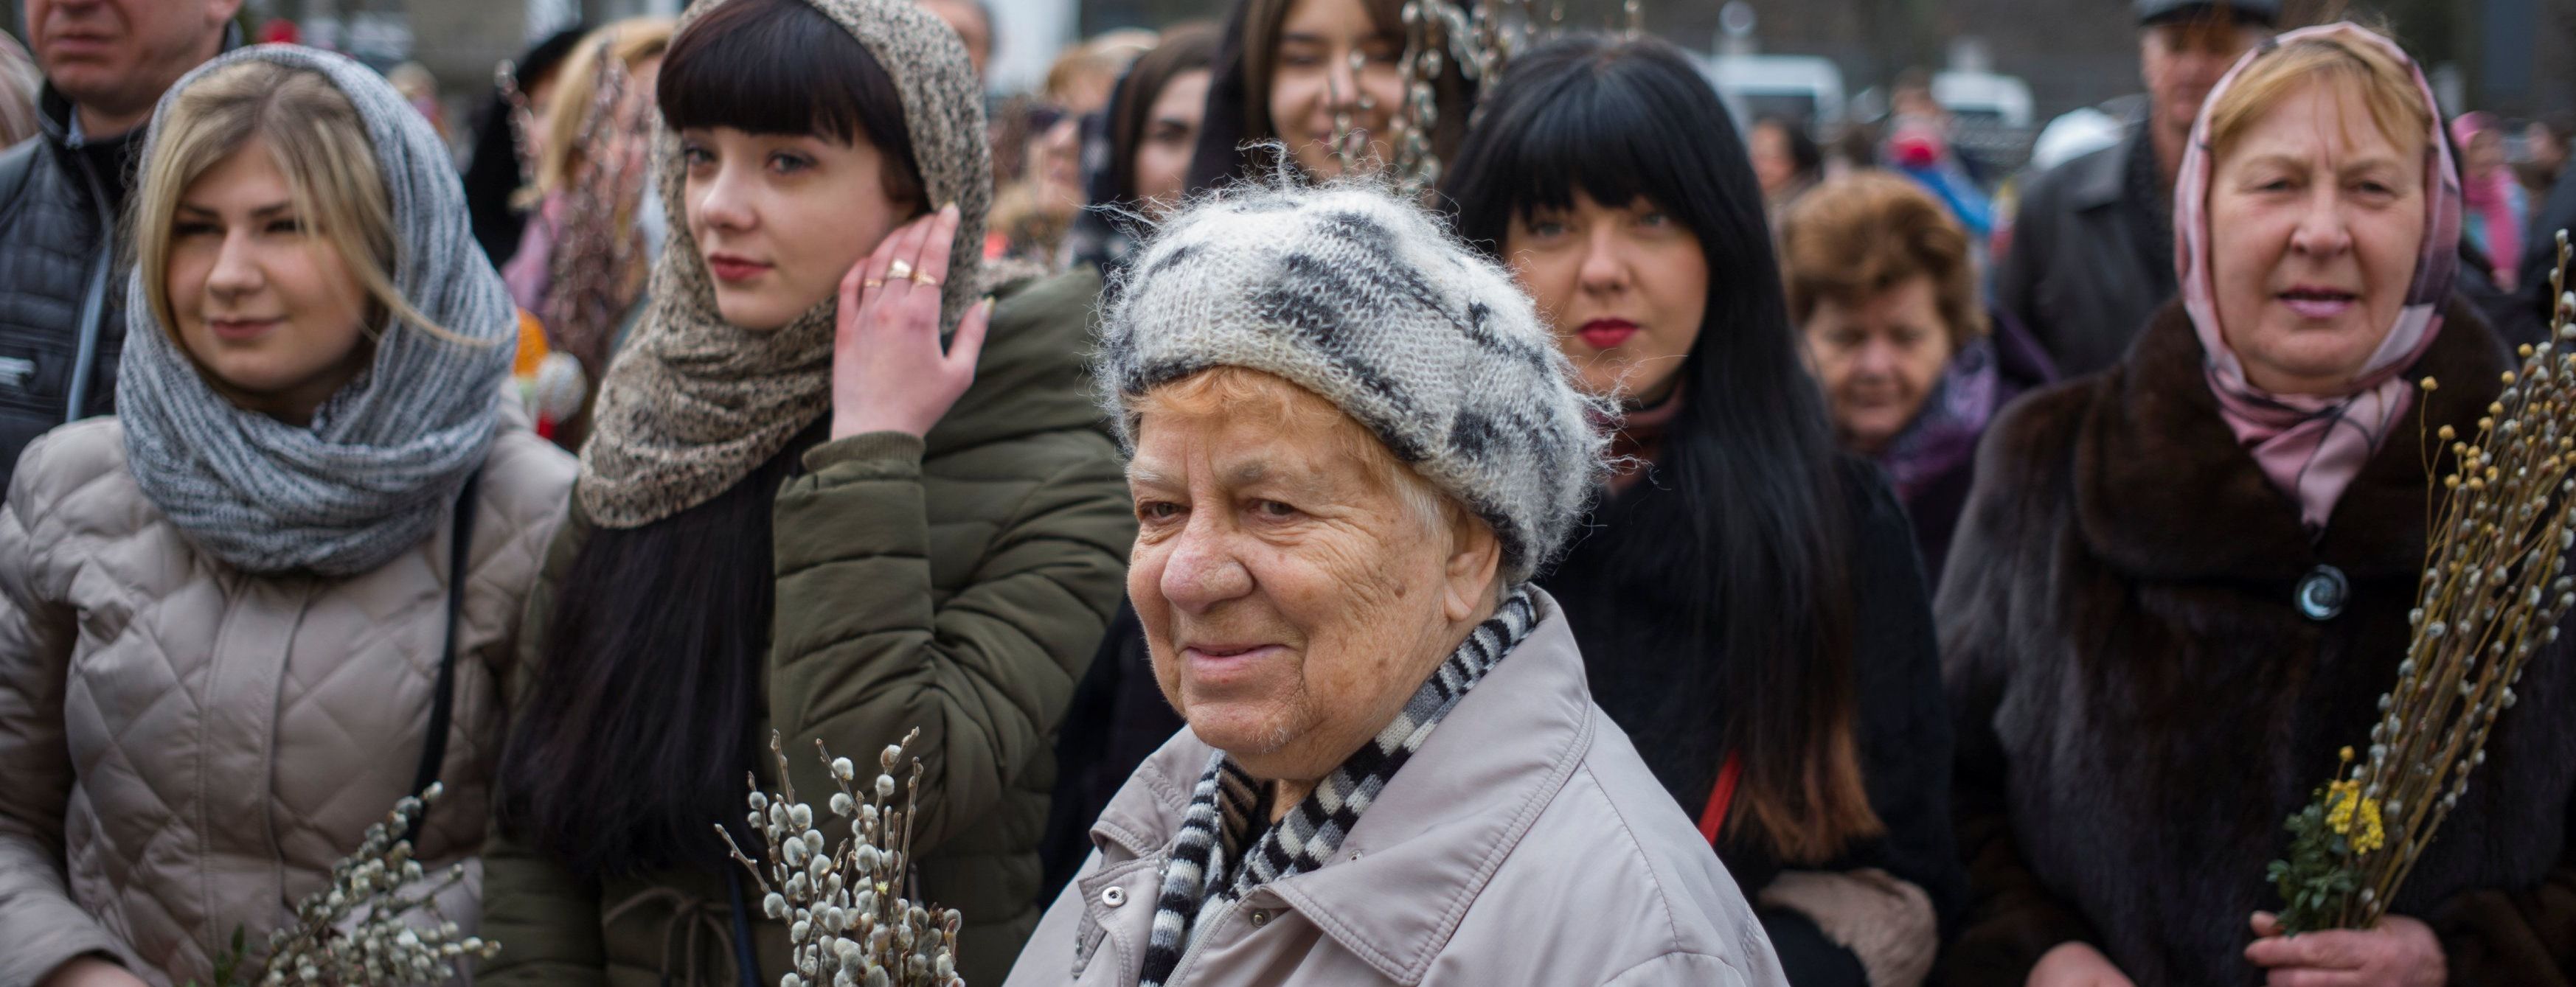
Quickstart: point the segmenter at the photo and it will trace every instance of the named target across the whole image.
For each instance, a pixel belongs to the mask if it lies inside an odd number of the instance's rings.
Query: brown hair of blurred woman
[[[1830,299],[1849,306],[1859,304],[1916,277],[1928,277],[1934,285],[1938,310],[1953,350],[1987,334],[1988,324],[1979,295],[1971,243],[1965,231],[1918,185],[1888,172],[1858,172],[1827,184],[1833,194],[1804,196],[1785,213],[1779,230],[1781,259],[1792,323],[1804,325],[1820,303]]]

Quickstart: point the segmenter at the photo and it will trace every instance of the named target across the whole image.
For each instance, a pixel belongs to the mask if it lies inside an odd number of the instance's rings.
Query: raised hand
[[[943,353],[939,336],[942,290],[950,266],[951,244],[960,216],[954,204],[897,228],[843,278],[840,288],[832,372],[833,386],[832,439],[885,430],[921,436],[940,420],[971,383],[993,305],[989,297],[977,303],[961,318],[953,339]]]

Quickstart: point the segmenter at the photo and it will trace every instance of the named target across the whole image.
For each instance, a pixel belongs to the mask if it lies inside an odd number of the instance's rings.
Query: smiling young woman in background
[[[1343,169],[1335,141],[1337,119],[1345,119],[1359,140],[1355,163],[1363,171],[1376,170],[1394,157],[1394,117],[1406,103],[1408,83],[1397,70],[1406,43],[1401,0],[1239,0],[1227,24],[1207,94],[1207,106],[1187,186],[1193,192],[1216,187],[1233,179],[1264,176],[1284,164],[1312,181],[1338,177]],[[1431,141],[1434,152],[1446,161],[1464,137],[1475,90],[1452,59],[1434,84],[1436,114]]]

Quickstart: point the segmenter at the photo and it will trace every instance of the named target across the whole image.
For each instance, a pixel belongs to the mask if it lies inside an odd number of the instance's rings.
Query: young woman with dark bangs
[[[1133,524],[1115,451],[1099,431],[1080,362],[1096,274],[1016,282],[983,267],[978,249],[991,192],[979,87],[955,32],[908,0],[726,0],[698,3],[679,25],[658,80],[663,203],[675,221],[641,322],[606,377],[565,532],[547,553],[503,759],[483,933],[504,948],[484,984],[775,983],[786,968],[786,926],[759,915],[712,825],[742,826],[746,770],[767,777],[772,729],[791,752],[827,747],[858,759],[921,729],[920,897],[964,911],[959,970],[970,982],[997,982],[1036,920],[1037,842],[1053,777],[1050,735],[1119,598]],[[830,789],[812,757],[790,756],[797,789]]]

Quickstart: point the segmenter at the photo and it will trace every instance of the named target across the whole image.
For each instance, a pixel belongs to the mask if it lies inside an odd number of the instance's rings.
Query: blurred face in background
[[[1777,195],[1793,187],[1799,178],[1789,136],[1779,121],[1766,120],[1756,124],[1750,135],[1748,148],[1754,171],[1762,190],[1766,196]]]
[[[1211,70],[1195,69],[1174,74],[1153,101],[1134,158],[1134,192],[1150,216],[1160,217],[1185,195],[1187,178],[1204,113],[1206,95],[1212,76]]]
[[[1802,329],[1818,378],[1830,402],[1838,432],[1847,446],[1864,455],[1875,455],[1916,418],[1954,351],[1951,333],[1940,312],[1937,284],[1929,275],[1917,275],[1865,299],[1818,298]]]
[[[1080,208],[1086,202],[1082,171],[1082,133],[1084,116],[1102,111],[1115,87],[1115,68],[1099,68],[1067,73],[1046,93],[1052,112],[1029,144],[1029,174],[1037,180],[1046,195],[1046,202],[1064,212]]]
[[[1382,32],[1362,0],[1295,0],[1283,19],[1275,47],[1268,110],[1279,139],[1289,147],[1293,160],[1310,176],[1329,179],[1342,173],[1335,143],[1337,116],[1345,115],[1364,147],[1355,158],[1381,163],[1392,156],[1391,121],[1405,98],[1405,85],[1396,68],[1404,47],[1402,37]]]
[[[2465,177],[2483,178],[2508,165],[2502,132],[2498,129],[2492,127],[2477,132],[2465,148],[2460,164]]]
[[[2231,16],[2205,15],[2195,18],[2150,26],[2141,33],[2141,71],[2152,101],[2152,110],[2158,127],[2176,137],[2187,136],[2207,95],[2239,58],[2269,35],[2262,28],[2237,23]]]
[[[2556,132],[2549,124],[2539,121],[2533,121],[2526,127],[2524,134],[2528,157],[2534,166],[2545,174],[2554,175],[2564,166],[2568,158],[2567,135]]]
[[[1586,391],[1650,405],[1668,396],[1700,331],[1706,308],[1710,273],[1697,235],[1643,197],[1618,207],[1603,206],[1578,188],[1569,209],[1540,210],[1513,220],[1503,246],[1517,280],[1551,322],[1560,349],[1576,367]]]
[[[183,74],[217,53],[225,24],[239,8],[241,0],[26,0],[25,15],[30,48],[46,78],[78,107],[86,136],[102,138],[120,134],[145,121],[162,93]]]

